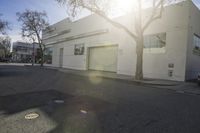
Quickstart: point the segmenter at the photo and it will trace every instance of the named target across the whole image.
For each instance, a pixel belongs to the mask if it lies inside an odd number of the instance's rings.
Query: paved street
[[[133,84],[110,79],[80,76],[62,72],[51,69],[36,67],[12,66],[0,65],[0,133],[142,133],[146,132],[151,133],[200,133],[200,95],[184,94],[173,91],[166,88],[151,87]],[[40,114],[38,118],[31,120],[25,119],[25,115],[29,113],[35,113]],[[189,85],[185,87],[190,87]]]

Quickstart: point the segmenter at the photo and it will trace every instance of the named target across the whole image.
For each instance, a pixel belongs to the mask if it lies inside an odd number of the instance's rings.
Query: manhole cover
[[[35,113],[30,113],[25,115],[25,119],[30,120],[35,119],[39,117],[39,114]]]

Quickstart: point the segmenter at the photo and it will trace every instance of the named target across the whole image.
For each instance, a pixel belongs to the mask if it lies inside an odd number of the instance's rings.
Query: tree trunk
[[[41,54],[40,52],[41,56],[40,59],[41,57],[40,66],[43,67],[44,61],[44,53],[42,48],[40,48],[40,50]]]
[[[137,80],[143,80],[143,35],[139,35],[141,36],[137,38],[139,39],[136,41],[136,47],[137,61],[136,67],[135,78]]]
[[[44,61],[44,56],[42,52],[41,57],[41,67],[43,67]]]
[[[142,0],[139,0],[139,7],[135,26],[137,27],[135,27],[138,34],[138,36],[136,40],[136,47],[137,61],[136,68],[135,79],[138,80],[143,80],[143,35],[142,20]]]

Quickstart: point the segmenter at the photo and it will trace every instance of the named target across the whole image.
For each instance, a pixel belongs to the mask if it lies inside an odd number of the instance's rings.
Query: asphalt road
[[[83,77],[75,75],[63,73],[58,71],[36,67],[6,66],[0,65],[0,133],[146,133],[200,133],[200,95],[195,95],[181,94],[165,89],[161,89],[150,87],[140,85],[140,86],[123,82],[91,77]],[[25,119],[25,114],[34,113],[40,114],[38,118],[31,120]],[[55,100],[63,100],[64,104],[62,101],[55,102]]]

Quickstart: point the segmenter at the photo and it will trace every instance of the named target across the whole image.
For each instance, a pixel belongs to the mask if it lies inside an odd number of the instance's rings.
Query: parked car
[[[9,62],[9,58],[0,58],[0,62]]]
[[[200,73],[199,73],[197,78],[197,82],[200,87]]]

